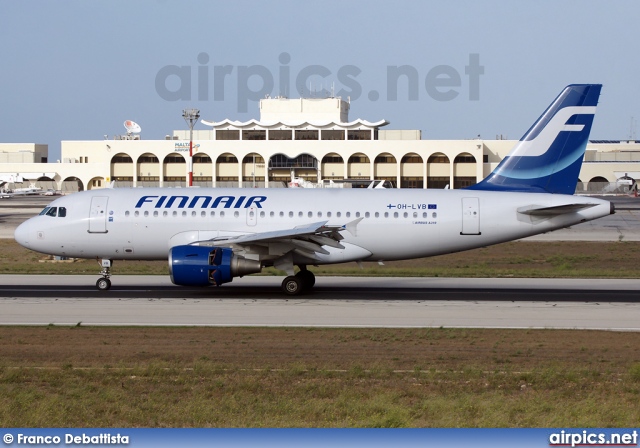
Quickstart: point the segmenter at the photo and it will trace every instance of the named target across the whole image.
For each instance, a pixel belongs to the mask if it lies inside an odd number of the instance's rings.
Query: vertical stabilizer
[[[515,191],[522,192],[544,192],[562,194],[574,194],[601,89],[601,84],[577,84],[567,86],[525,134],[509,154],[488,177],[479,183],[468,188],[479,190]]]

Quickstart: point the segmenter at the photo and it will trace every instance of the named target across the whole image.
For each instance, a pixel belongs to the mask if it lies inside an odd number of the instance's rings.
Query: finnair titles
[[[170,208],[174,207],[179,209],[186,208],[190,209],[197,208],[223,208],[227,209],[234,208],[234,209],[255,207],[262,208],[262,202],[267,201],[267,196],[215,196],[217,197],[198,195],[193,197],[181,195],[163,196],[144,196],[140,198],[135,207],[137,209],[141,208],[146,204],[150,204],[154,208]]]

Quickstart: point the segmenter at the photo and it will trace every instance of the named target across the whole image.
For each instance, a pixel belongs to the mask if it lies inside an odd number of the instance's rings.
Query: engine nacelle
[[[192,286],[202,286],[219,285],[232,281],[233,277],[261,272],[261,265],[259,261],[246,259],[233,254],[233,250],[228,248],[183,245],[170,248],[168,260],[171,280],[175,285]]]

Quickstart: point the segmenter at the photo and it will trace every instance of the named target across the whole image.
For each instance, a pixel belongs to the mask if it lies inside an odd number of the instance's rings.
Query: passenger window
[[[210,215],[212,216],[210,217],[215,217],[215,211],[211,211]]]
[[[57,215],[57,207],[50,207],[46,214],[48,216],[56,217]]]
[[[130,216],[130,212],[128,211],[125,212],[125,217],[129,217]]]
[[[187,212],[185,211],[182,212],[182,217],[186,217],[187,216]]]
[[[172,215],[174,216],[172,217],[177,217],[178,213],[177,215],[177,211],[173,211]]]
[[[413,218],[417,218],[418,216],[417,212],[414,212],[413,214]]]
[[[389,213],[387,212],[385,212],[384,215],[385,218],[388,218],[389,217]]]
[[[260,213],[260,217],[263,218],[266,216],[266,215],[264,211],[261,211]]]
[[[341,212],[337,212],[336,215],[339,219],[341,216]]]
[[[394,218],[398,218],[399,214],[398,216],[398,212],[394,212]]]
[[[327,212],[327,217],[330,218],[331,216],[331,212]]]
[[[291,218],[295,215],[294,214],[291,210],[289,213],[289,217]]]
[[[408,213],[406,212],[404,212],[403,217],[406,218],[408,217]]]
[[[137,217],[139,216],[139,211],[135,211],[134,216]]]
[[[298,214],[299,217],[303,217],[303,213],[301,210]]]
[[[145,217],[148,217],[149,216],[149,212],[147,211],[145,211],[144,214]]]
[[[423,218],[427,218],[427,212],[423,212]]]
[[[158,211],[154,211],[153,215],[154,217],[158,217]]]
[[[375,218],[379,218],[379,212],[375,212]]]
[[[234,217],[237,218],[239,217],[239,212],[237,211],[234,212]]]
[[[225,214],[224,210],[223,212],[222,210],[220,213],[220,218],[224,218]]]
[[[279,214],[280,217],[284,217],[284,213],[282,210]]]
[[[369,218],[370,217],[370,213],[368,212],[366,212],[365,215],[366,218]]]
[[[313,212],[309,211],[308,213],[308,217],[311,218],[313,217]]]
[[[346,212],[345,216],[348,218],[350,218],[351,214],[350,212]]]
[[[59,207],[58,212],[58,217],[66,217],[66,207]]]
[[[206,216],[206,211],[202,211],[201,213],[201,217],[205,218]]]
[[[270,217],[273,218],[275,215],[274,211],[271,211],[270,213]]]
[[[322,212],[318,212],[317,215],[318,217],[322,217]]]
[[[163,217],[167,217],[168,216],[168,212],[167,211],[163,211]]]
[[[355,214],[356,218],[360,217],[360,212],[356,212],[356,216]]]

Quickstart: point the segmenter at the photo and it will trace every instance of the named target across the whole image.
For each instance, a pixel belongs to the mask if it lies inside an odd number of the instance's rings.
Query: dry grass
[[[138,328],[69,327],[0,327],[0,427],[156,427],[500,427],[523,426],[546,427],[632,427],[640,420],[640,333],[546,330],[378,329]],[[518,242],[428,259],[388,263],[384,268],[371,263],[363,272],[353,265],[313,268],[317,274],[348,275],[371,275],[567,277],[639,277],[640,242],[603,243],[581,242],[528,243]],[[96,274],[99,269],[94,260],[55,264],[38,262],[43,256],[17,246],[12,240],[0,240],[0,273]],[[114,274],[167,274],[166,261],[152,262],[115,262]]]
[[[126,427],[139,426],[312,427],[545,426],[635,426],[640,419],[637,397],[640,392],[640,334],[592,331],[537,330],[391,329],[136,328],[68,327],[0,327],[0,426],[87,426]]]

